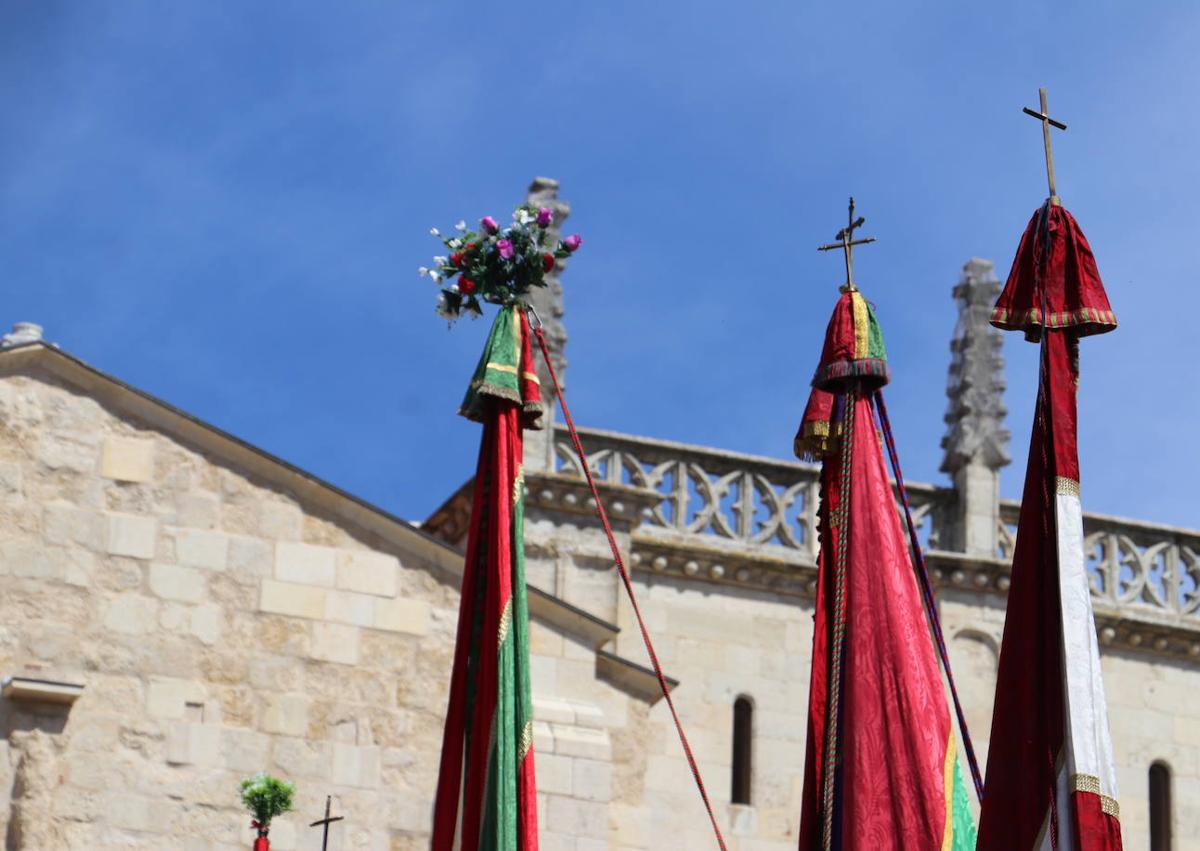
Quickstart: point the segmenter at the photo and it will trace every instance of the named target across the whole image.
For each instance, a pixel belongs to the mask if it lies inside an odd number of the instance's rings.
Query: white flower
[[[457,249],[461,247],[463,243],[461,239],[457,238],[452,238],[447,243],[448,247],[453,249]]]
[[[521,207],[514,211],[513,217],[516,222],[521,225],[525,225],[532,221],[534,217],[532,215],[526,208]]]
[[[431,279],[435,282],[440,281],[442,276],[438,271],[434,270],[429,270],[428,274]]]
[[[459,288],[456,282],[447,287],[447,291],[455,293],[459,293]]]
[[[438,237],[441,235],[439,230],[435,227],[430,229],[430,234],[433,236]]]
[[[461,220],[454,225],[456,230],[461,231],[466,231],[466,224],[465,220]]]
[[[418,274],[423,277],[430,275],[430,269],[422,266],[418,268]]]
[[[453,319],[453,314],[450,312],[448,302],[444,295],[439,295],[436,307],[436,311],[437,315],[443,318],[449,319]]]
[[[438,266],[443,266],[448,264],[448,258],[444,256],[435,256],[433,259]]]

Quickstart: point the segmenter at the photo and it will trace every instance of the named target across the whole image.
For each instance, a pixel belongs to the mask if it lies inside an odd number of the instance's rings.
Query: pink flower
[[[499,239],[496,244],[497,249],[501,257],[505,259],[509,259],[513,256],[514,250],[512,242],[507,239]]]
[[[487,233],[492,234],[498,232],[499,228],[498,224],[495,219],[490,216],[486,216],[481,219],[481,225]]]
[[[538,211],[536,219],[536,223],[541,227],[546,227],[553,221],[553,211],[549,208],[545,207],[541,207]]]
[[[582,245],[582,237],[578,234],[572,234],[563,240],[563,245],[568,251],[573,252],[577,250]]]

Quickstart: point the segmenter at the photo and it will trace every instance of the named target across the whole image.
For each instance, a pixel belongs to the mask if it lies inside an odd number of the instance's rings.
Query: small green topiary
[[[240,787],[242,801],[255,817],[252,824],[259,832],[260,837],[267,835],[271,821],[276,817],[290,811],[292,807],[294,788],[292,784],[269,775],[264,772],[259,773],[242,781]]]

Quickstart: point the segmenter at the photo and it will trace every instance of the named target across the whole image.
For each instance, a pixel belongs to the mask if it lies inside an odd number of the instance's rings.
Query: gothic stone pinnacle
[[[952,357],[948,375],[947,394],[949,400],[945,420],[948,429],[941,443],[945,453],[940,470],[953,474],[969,463],[981,464],[994,472],[1012,461],[1008,449],[1011,434],[1004,424],[1006,410],[1003,400],[1005,385],[1001,333],[989,324],[991,307],[1002,288],[991,261],[973,258],[963,268],[962,277],[952,291],[960,313],[950,346]]]

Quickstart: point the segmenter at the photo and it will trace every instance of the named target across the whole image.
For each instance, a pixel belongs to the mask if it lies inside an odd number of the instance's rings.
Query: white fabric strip
[[[1077,494],[1059,492],[1056,496],[1057,542],[1062,621],[1066,731],[1064,768],[1069,792],[1075,787],[1071,780],[1078,774],[1099,779],[1100,794],[1118,799],[1116,777],[1090,589],[1084,553],[1081,505]]]

